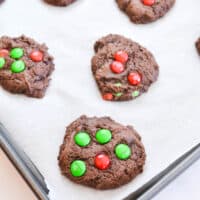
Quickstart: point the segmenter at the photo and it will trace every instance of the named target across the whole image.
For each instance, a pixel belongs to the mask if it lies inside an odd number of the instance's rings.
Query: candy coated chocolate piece
[[[143,4],[147,6],[151,6],[155,4],[155,0],[142,0]]]
[[[84,161],[80,160],[76,160],[72,162],[70,168],[70,169],[72,176],[76,177],[80,177],[84,175],[86,172],[86,165]]]
[[[88,146],[91,140],[91,139],[88,133],[86,132],[80,132],[76,134],[74,138],[76,144],[80,146],[80,147],[84,147]]]
[[[140,93],[140,92],[136,90],[136,92],[135,90],[132,94],[133,97],[138,97]]]
[[[14,61],[11,66],[11,71],[14,73],[19,73],[24,71],[25,69],[25,63],[21,60],[17,60],[19,61]]]
[[[115,148],[115,153],[118,159],[119,158],[121,160],[125,160],[129,158],[131,155],[131,150],[129,146],[125,144],[118,144]]]
[[[96,139],[100,144],[104,144],[108,143],[111,139],[112,138],[112,134],[110,130],[106,129],[101,129],[97,131],[96,134]]]
[[[9,51],[6,49],[0,49],[0,57],[5,57],[9,55]]]
[[[116,97],[120,97],[124,94],[120,92],[118,93],[116,93],[115,95]]]
[[[103,95],[103,99],[107,101],[111,101],[113,98],[113,94],[111,93],[106,93]]]
[[[43,59],[43,53],[42,52],[38,50],[35,50],[31,52],[30,57],[34,62],[41,62]]]
[[[128,80],[130,84],[135,86],[140,84],[141,82],[141,75],[137,72],[131,72],[128,76]]]
[[[109,158],[106,154],[102,153],[97,155],[96,156],[94,162],[95,163],[95,167],[101,170],[105,170],[109,168],[110,163],[110,159]]]
[[[18,59],[22,57],[24,54],[24,50],[21,48],[13,48],[10,52],[10,57],[14,59]]]
[[[123,85],[119,82],[114,84],[116,87],[121,87]]]
[[[120,62],[124,64],[128,61],[128,54],[124,51],[117,51],[114,55],[115,60]]]
[[[0,69],[2,69],[4,67],[5,63],[5,59],[2,57],[0,57]]]
[[[121,62],[115,61],[111,63],[110,68],[113,73],[118,74],[122,73],[123,72],[125,67],[124,66]]]

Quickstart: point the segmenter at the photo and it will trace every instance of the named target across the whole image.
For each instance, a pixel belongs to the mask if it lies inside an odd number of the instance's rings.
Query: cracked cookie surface
[[[196,46],[196,48],[200,56],[200,39],[199,37],[195,44]]]
[[[47,3],[55,6],[67,6],[72,3],[76,1],[77,0],[43,0]]]
[[[60,148],[60,153],[58,158],[61,171],[63,175],[64,175],[74,182],[80,184],[99,189],[109,189],[118,187],[129,182],[142,172],[146,157],[144,148],[142,144],[141,139],[137,132],[133,128],[132,126],[125,126],[118,123],[107,117],[90,117],[82,116],[67,127],[63,143]]]
[[[175,0],[116,0],[117,3],[120,9],[125,12],[134,23],[139,24],[143,24],[147,23],[152,22],[164,16],[170,9],[174,4],[175,2]]]
[[[123,101],[135,99],[143,93],[148,91],[151,84],[157,80],[159,73],[159,67],[154,57],[148,50],[132,40],[119,35],[111,34],[107,36],[102,38],[95,43],[94,48],[96,53],[92,60],[92,71],[97,84],[102,96],[104,100],[113,101]]]
[[[53,70],[54,70],[53,57],[49,55],[48,50],[45,44],[40,44],[32,39],[23,35],[15,38],[7,37],[9,36],[4,36],[0,38],[0,85],[6,90],[12,93],[24,94],[31,97],[40,98],[44,96],[50,80],[50,76]]]

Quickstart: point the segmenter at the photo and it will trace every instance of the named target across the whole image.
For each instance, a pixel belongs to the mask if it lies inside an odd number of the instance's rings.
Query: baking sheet
[[[52,200],[61,200],[68,199],[72,200],[113,199],[121,199],[150,179],[187,150],[200,141],[199,129],[200,99],[200,59],[194,48],[194,42],[200,34],[199,6],[200,8],[200,0],[184,1],[177,1],[175,6],[166,17],[154,23],[147,25],[135,25],[118,9],[114,0],[81,0],[66,8],[58,8],[46,5],[39,0],[7,0],[0,8],[0,15],[1,35],[17,36],[23,34],[32,37],[41,42],[46,42],[55,58],[56,69],[53,74],[51,84],[45,97],[39,100],[19,95],[13,95],[0,88],[0,119],[9,130],[14,138],[28,154],[44,175],[51,190],[50,196]],[[75,184],[61,176],[57,163],[57,158],[59,146],[62,142],[66,126],[82,114],[101,116],[108,115],[121,123],[134,125],[137,131],[141,134],[147,153],[147,160],[143,174],[139,175],[134,181],[118,189],[106,191],[99,191]],[[90,62],[93,52],[93,43],[99,38],[110,33],[117,33],[133,39],[153,52],[160,67],[160,76],[158,82],[151,87],[148,93],[134,101],[118,103],[103,102],[92,76]]]

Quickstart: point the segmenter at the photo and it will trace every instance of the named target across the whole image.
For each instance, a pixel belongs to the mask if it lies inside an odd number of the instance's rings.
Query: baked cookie
[[[75,183],[81,184],[98,189],[109,189],[118,187],[129,182],[139,174],[142,172],[146,157],[144,148],[141,142],[141,139],[137,132],[130,126],[124,126],[114,121],[108,117],[99,118],[95,117],[89,118],[85,116],[82,116],[67,127],[64,141],[60,149],[60,153],[58,159],[60,168],[63,174]]]
[[[122,101],[134,99],[139,96],[143,93],[147,91],[151,84],[156,81],[159,73],[159,68],[152,54],[148,50],[141,46],[137,43],[131,40],[119,35],[113,35],[111,34],[107,36],[102,38],[95,43],[94,47],[96,54],[92,59],[92,71],[95,78],[100,91],[104,100],[117,101]]]
[[[54,69],[53,58],[49,55],[47,51],[48,49],[45,44],[40,44],[35,41],[34,40],[23,35],[19,37],[13,38],[5,36],[0,38],[0,85],[5,89],[13,93],[21,93],[26,95],[32,97],[40,98],[44,96],[46,89],[49,84],[51,74]]]
[[[195,45],[196,43],[196,47],[199,54],[200,56],[200,38],[196,41]]]
[[[174,5],[175,1],[176,0],[116,0],[120,9],[125,12],[134,23],[139,24],[143,24],[147,23],[152,22],[160,18],[166,14],[170,8]]]
[[[43,0],[47,3],[55,6],[67,6],[75,1],[76,0]]]

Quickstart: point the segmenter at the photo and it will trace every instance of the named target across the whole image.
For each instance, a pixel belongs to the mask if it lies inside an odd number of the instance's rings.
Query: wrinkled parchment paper
[[[18,36],[22,34],[32,37],[40,42],[44,42],[49,46],[50,52],[55,58],[56,69],[53,74],[51,84],[44,98],[39,100],[19,95],[13,95],[0,88],[0,120],[10,131],[13,137],[31,158],[45,177],[51,191],[50,195],[52,200],[84,200],[121,199],[136,189],[162,170],[187,150],[200,141],[199,131],[200,127],[199,119],[200,109],[200,59],[194,47],[194,42],[200,34],[200,23],[199,16],[200,0],[187,1],[179,0],[166,17],[154,23],[147,25],[135,25],[118,9],[114,0],[80,0],[67,8],[60,8],[47,5],[39,0],[8,0],[0,6],[0,35]],[[139,175],[134,181],[118,189],[106,191],[98,191],[74,184],[62,176],[57,165],[57,158],[59,146],[62,142],[66,126],[82,114],[90,116],[110,116],[117,121],[126,124],[134,125],[137,131],[141,134],[147,153],[147,160],[143,174]],[[155,56],[160,66],[160,76],[158,82],[151,87],[148,93],[134,101],[118,103],[111,103],[103,101],[92,77],[90,61],[93,54],[93,43],[99,38],[109,33],[117,33],[131,38],[149,49]]]

